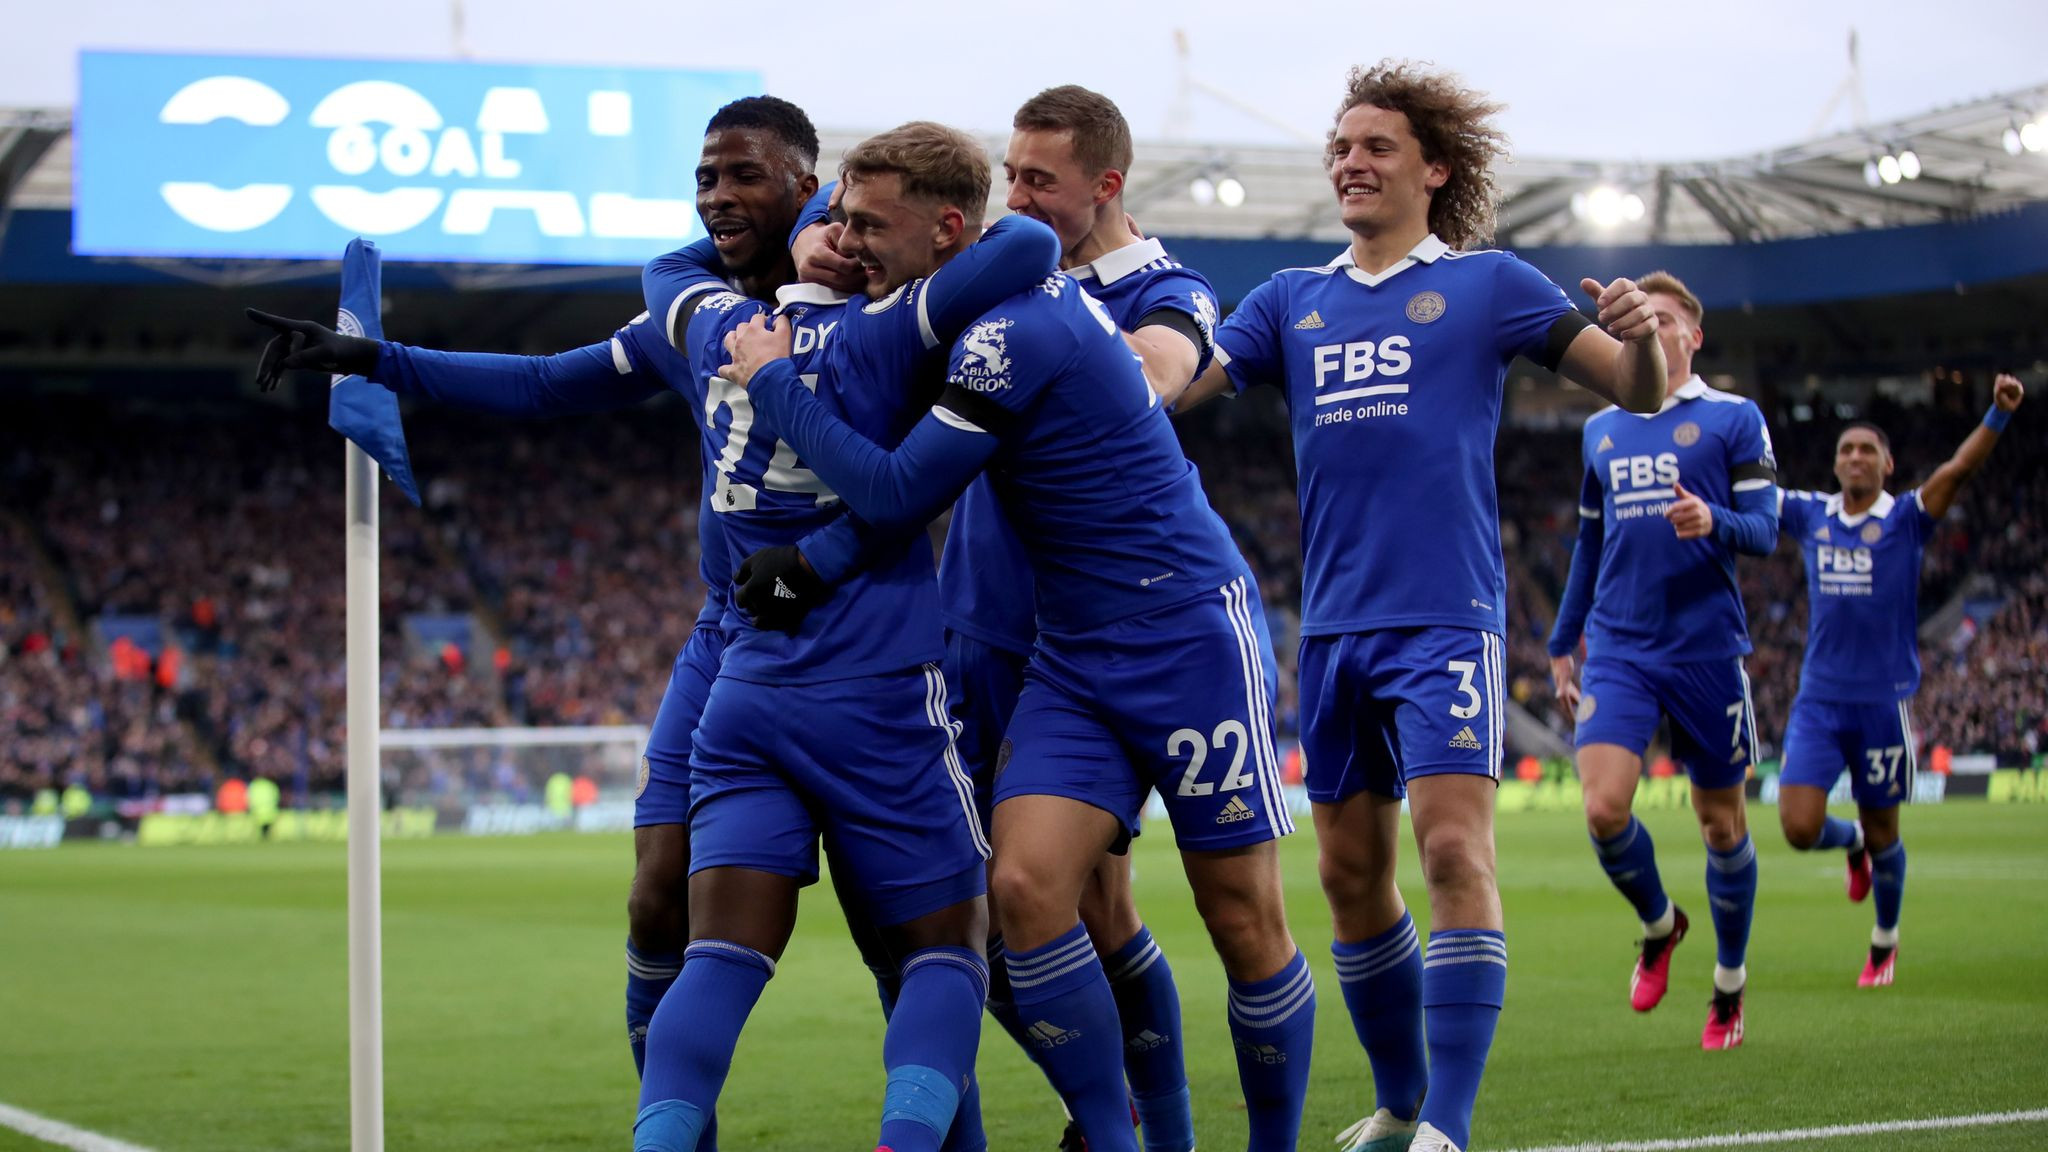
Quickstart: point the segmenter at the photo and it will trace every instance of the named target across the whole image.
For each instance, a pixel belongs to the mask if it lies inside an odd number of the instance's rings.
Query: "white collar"
[[[1416,264],[1431,264],[1451,251],[1448,245],[1433,233],[1426,236],[1404,257],[1377,274],[1366,273],[1356,267],[1352,250],[1348,247],[1328,266],[1343,269],[1352,279],[1373,287]]]
[[[1630,413],[1642,419],[1650,419],[1668,411],[1682,402],[1697,399],[1705,394],[1707,387],[1702,378],[1695,374],[1674,393],[1667,396],[1658,410],[1652,413]]]
[[[1864,512],[1852,515],[1843,514],[1844,495],[1839,492],[1830,496],[1826,503],[1826,511],[1830,516],[1839,517],[1844,525],[1853,528],[1873,517],[1880,520],[1887,519],[1896,502],[1895,497],[1888,492],[1881,492],[1871,507]]]
[[[797,303],[816,304],[836,304],[843,303],[850,299],[849,295],[837,292],[823,285],[801,282],[782,286],[777,289],[776,298],[779,307]]]
[[[1167,254],[1160,239],[1148,238],[1103,254],[1091,263],[1067,270],[1068,275],[1077,280],[1093,279],[1106,286],[1135,272],[1154,261],[1165,258]]]

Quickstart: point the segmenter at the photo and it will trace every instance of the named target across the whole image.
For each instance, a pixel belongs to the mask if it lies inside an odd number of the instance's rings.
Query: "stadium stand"
[[[0,720],[0,806],[20,809],[39,791],[75,783],[110,802],[213,789],[226,778],[278,780],[288,804],[326,804],[341,785],[342,597],[338,550],[337,440],[309,413],[248,405],[169,408],[152,401],[45,399],[4,412],[5,516],[0,516]],[[546,423],[484,422],[421,411],[409,423],[426,486],[424,510],[385,501],[383,569],[386,725],[395,728],[644,723],[658,702],[672,656],[698,611],[695,466],[684,412],[664,400],[628,415]],[[2038,421],[2020,420],[1950,515],[1927,559],[1922,612],[1962,602],[1944,634],[1923,637],[1927,680],[1916,705],[1924,747],[2016,757],[2039,751],[2048,732],[2039,685],[2048,663],[2048,440]],[[1294,731],[1293,651],[1298,634],[1299,542],[1287,444],[1277,406],[1255,397],[1183,419],[1183,440],[1260,579],[1281,659],[1282,736]],[[1560,734],[1542,645],[1570,560],[1579,463],[1576,430],[1502,430],[1502,529],[1510,561],[1510,695]],[[1775,742],[1795,691],[1806,609],[1797,553],[1790,548],[1742,570],[1758,652],[1750,660],[1763,736]],[[1892,431],[1900,490],[1947,456],[1976,418],[1967,386],[1951,386],[1933,407],[1900,408],[1882,399],[1862,412]],[[1829,489],[1836,418],[1802,403],[1777,404],[1772,419],[1788,484]],[[472,762],[466,786],[487,786],[494,765]]]

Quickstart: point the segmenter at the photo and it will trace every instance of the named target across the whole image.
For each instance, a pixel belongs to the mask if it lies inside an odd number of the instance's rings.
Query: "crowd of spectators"
[[[8,413],[0,440],[0,777],[0,804],[74,781],[105,797],[144,797],[266,775],[297,800],[339,789],[343,741],[343,592],[338,439],[307,413],[246,407],[205,411],[51,401]],[[408,420],[427,505],[416,511],[387,490],[382,521],[383,703],[387,727],[620,724],[649,721],[702,599],[696,560],[697,468],[690,415],[661,401],[626,415],[524,424],[421,411]],[[2048,426],[2027,413],[1956,505],[1927,552],[1922,608],[1932,611],[1978,573],[2004,605],[1922,651],[1928,679],[1915,707],[1926,743],[2019,756],[2041,749],[2048,680]],[[1300,533],[1284,412],[1256,396],[1184,418],[1181,437],[1261,584],[1281,663],[1280,725],[1296,729]],[[1569,729],[1552,702],[1544,643],[1571,559],[1580,468],[1577,431],[1506,431],[1500,437],[1501,528],[1509,563],[1509,695],[1560,733]],[[1749,662],[1765,741],[1780,733],[1797,683],[1806,594],[1795,545],[1771,557],[1739,566],[1757,650]],[[1946,458],[1974,422],[1972,413],[1879,408],[1872,414],[1892,432],[1901,492]],[[1835,420],[1772,420],[1787,485],[1830,490]],[[104,623],[137,616],[160,626],[165,641],[153,654],[109,645]],[[474,620],[467,644],[418,643],[406,623],[423,615]]]

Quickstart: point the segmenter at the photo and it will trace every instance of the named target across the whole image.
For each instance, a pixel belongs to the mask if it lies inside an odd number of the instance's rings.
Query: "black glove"
[[[318,322],[279,317],[250,308],[244,310],[249,319],[275,332],[265,347],[258,367],[257,380],[263,392],[275,389],[285,371],[299,369],[343,375],[367,375],[375,369],[380,346],[378,341],[342,334]]]
[[[763,548],[744,560],[735,575],[735,603],[758,629],[795,633],[810,610],[831,597],[832,589],[811,570],[795,545]]]

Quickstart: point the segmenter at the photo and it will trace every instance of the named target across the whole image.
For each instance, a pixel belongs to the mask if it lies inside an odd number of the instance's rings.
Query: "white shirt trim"
[[[1156,261],[1168,258],[1160,239],[1148,238],[1129,245],[1110,251],[1089,264],[1068,270],[1067,274],[1078,280],[1093,279],[1106,286],[1135,272]]]
[[[1830,517],[1837,518],[1847,527],[1856,527],[1872,517],[1881,520],[1888,518],[1896,503],[1895,497],[1888,492],[1881,492],[1871,507],[1864,512],[1852,515],[1843,514],[1844,496],[1840,492],[1829,496],[1826,503],[1826,511]]]
[[[1377,286],[1404,270],[1417,264],[1431,264],[1451,251],[1449,245],[1432,233],[1419,242],[1407,255],[1377,274],[1367,273],[1357,268],[1352,250],[1348,248],[1330,263],[1329,267],[1343,270],[1351,279],[1369,286]]]
[[[842,304],[851,298],[848,294],[838,292],[823,285],[800,282],[783,286],[777,289],[776,298],[778,307],[796,303],[821,304]]]

